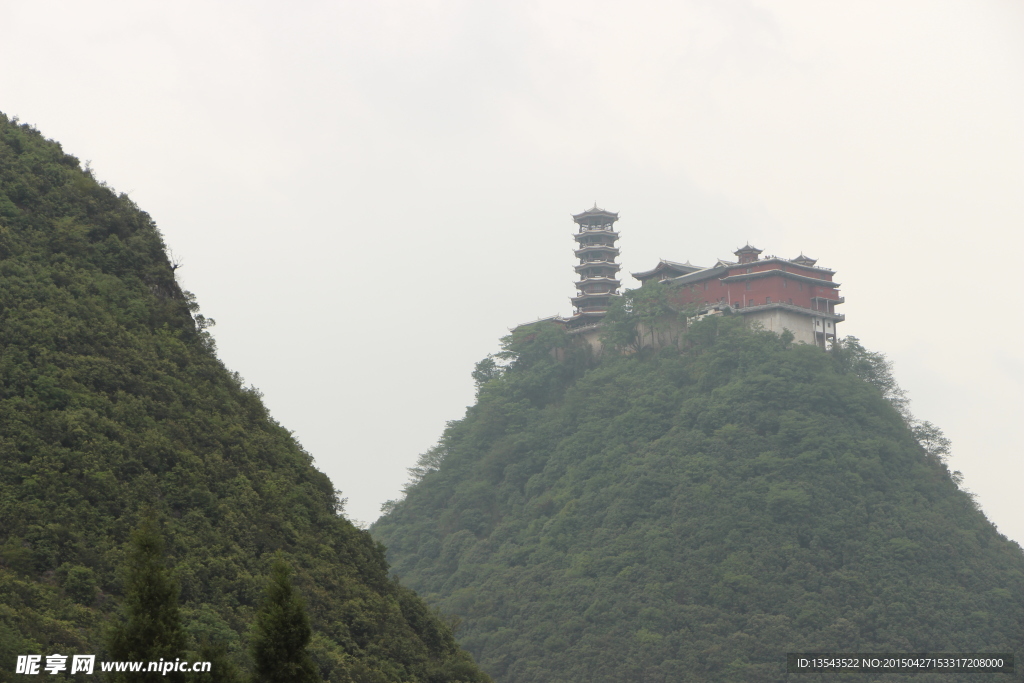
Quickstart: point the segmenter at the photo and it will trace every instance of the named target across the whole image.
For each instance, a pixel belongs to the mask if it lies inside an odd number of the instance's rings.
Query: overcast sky
[[[474,399],[470,372],[512,326],[542,316],[571,313],[574,214],[596,204],[619,213],[623,271],[647,270],[661,258],[710,265],[746,242],[785,258],[804,252],[838,273],[847,320],[839,330],[890,356],[918,417],[936,422],[953,439],[955,468],[1002,532],[1024,544],[1023,461],[1020,435],[1024,390],[1021,282],[1024,229],[1024,2],[1001,0],[838,1],[668,0],[600,1],[536,0],[213,1],[0,1],[0,110],[34,125],[153,215],[182,267],[179,278],[218,324],[214,331],[223,361],[262,391],[274,417],[291,430],[349,499],[349,516],[370,523],[385,500],[398,496],[409,466]]]

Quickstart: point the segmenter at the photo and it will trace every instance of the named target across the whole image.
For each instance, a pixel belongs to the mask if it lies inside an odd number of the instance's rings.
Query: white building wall
[[[834,333],[834,325],[826,329],[824,320],[782,309],[771,309],[766,311],[748,314],[744,315],[749,324],[759,323],[764,329],[780,334],[787,329],[793,333],[795,343],[818,344],[815,333],[815,320],[819,324],[818,331],[829,333]]]
[[[746,324],[753,326],[758,325],[764,329],[781,335],[787,328],[794,336],[794,342],[820,346],[826,336],[834,335],[836,331],[836,323],[832,320],[779,308],[773,308],[763,311],[742,313]],[[645,325],[638,325],[638,335],[642,341],[641,348],[662,348],[668,346],[678,346],[686,331],[682,320],[677,316],[672,315],[661,320],[653,329]],[[591,328],[576,333],[598,356],[602,350],[599,328]]]

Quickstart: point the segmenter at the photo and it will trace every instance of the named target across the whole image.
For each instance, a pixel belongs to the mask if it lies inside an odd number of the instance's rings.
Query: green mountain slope
[[[688,349],[589,360],[556,329],[540,327],[509,342],[505,356],[514,360],[504,373],[489,360],[478,365],[479,398],[463,420],[449,424],[437,447],[423,456],[407,495],[370,529],[386,546],[395,572],[427,600],[463,618],[461,641],[493,677],[505,683],[612,681],[786,681],[785,652],[1024,651],[1024,553],[998,533],[954,482],[944,464],[921,447],[897,410],[865,376],[878,378],[877,358],[853,345],[840,354],[788,343],[769,333],[749,331],[730,316],[699,322],[688,335]],[[916,680],[961,680],[949,675]]]
[[[295,585],[308,602],[314,632],[312,653],[322,673],[330,681],[486,681],[452,637],[451,629],[409,590],[390,579],[382,548],[338,514],[334,486],[284,428],[269,417],[258,394],[220,364],[193,301],[178,288],[154,222],[124,195],[118,196],[98,182],[56,144],[0,115],[0,680],[13,680],[16,654],[103,653],[103,633],[122,593],[121,565],[130,531],[149,508],[155,510],[167,541],[169,560],[179,577],[184,618],[194,644],[206,639],[223,644],[244,665],[250,626],[276,551],[293,566]]]

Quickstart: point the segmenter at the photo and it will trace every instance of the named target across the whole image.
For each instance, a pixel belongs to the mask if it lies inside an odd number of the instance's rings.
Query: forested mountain
[[[695,322],[681,347],[591,358],[554,325],[535,325],[506,339],[504,352],[477,365],[478,399],[463,419],[449,424],[436,447],[422,456],[404,500],[394,502],[370,531],[387,545],[394,572],[429,601],[463,619],[460,640],[484,669],[502,683],[740,681],[806,680],[808,675],[785,673],[786,652],[1024,652],[1024,553],[989,523],[943,462],[943,439],[926,425],[909,425],[883,358],[852,341],[829,352],[745,327],[736,315]],[[1019,674],[856,675],[823,680],[1020,680]]]
[[[15,680],[14,657],[20,654],[103,654],[109,625],[124,595],[124,566],[130,533],[143,517],[155,520],[166,543],[166,559],[179,583],[181,612],[192,654],[202,641],[219,644],[244,668],[254,615],[264,593],[274,556],[291,568],[295,590],[304,597],[313,631],[310,652],[320,675],[331,681],[487,681],[456,643],[450,628],[413,593],[389,577],[382,547],[338,513],[339,500],[330,480],[314,468],[310,456],[268,414],[258,395],[218,361],[204,320],[191,297],[179,289],[155,224],[127,197],[110,191],[54,142],[0,115],[0,680]]]

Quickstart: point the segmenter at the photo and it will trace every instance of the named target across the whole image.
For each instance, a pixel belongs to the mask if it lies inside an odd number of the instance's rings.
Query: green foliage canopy
[[[784,681],[786,651],[1020,652],[1024,633],[1024,554],[990,525],[935,452],[924,447],[908,423],[906,404],[885,358],[852,340],[830,353],[745,326],[739,316],[713,316],[691,325],[681,349],[669,348],[561,364],[543,345],[527,349],[498,377],[489,379],[463,420],[448,424],[435,452],[443,455],[370,530],[385,543],[395,571],[436,606],[463,618],[462,642],[492,676],[505,683],[553,681]],[[573,349],[552,332],[547,343],[569,359]]]
[[[247,638],[273,558],[279,551],[294,570],[293,583],[308,603],[312,635],[309,649],[321,675],[328,681],[486,681],[456,643],[449,627],[407,589],[389,577],[382,547],[338,514],[338,493],[288,431],[271,419],[257,393],[217,360],[207,318],[202,317],[192,296],[180,290],[156,225],[125,195],[112,192],[54,142],[0,114],[0,681],[13,674],[15,655],[29,653],[102,653],[105,627],[130,591],[117,571],[129,549],[129,537],[146,510],[151,510],[165,532],[167,561],[180,587],[180,614],[191,654],[220,651],[240,668],[248,666]]]

